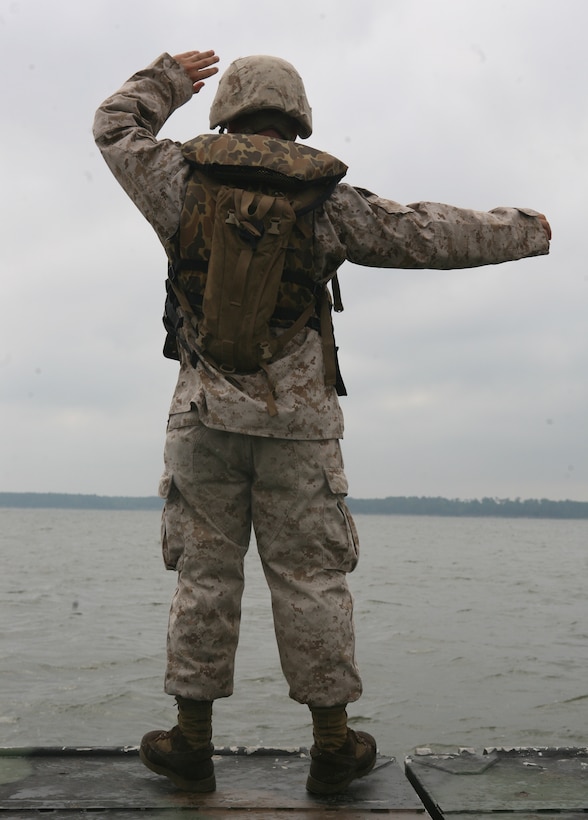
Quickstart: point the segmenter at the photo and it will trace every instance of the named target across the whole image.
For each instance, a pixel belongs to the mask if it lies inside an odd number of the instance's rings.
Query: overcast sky
[[[374,270],[345,264],[340,275],[345,312],[335,320],[348,396],[342,400],[346,417],[345,458],[351,496],[438,495],[454,498],[508,497],[588,500],[587,210],[588,188],[588,2],[577,0],[301,0],[295,3],[175,0],[1,0],[0,5],[0,66],[2,79],[1,167],[0,490],[143,496],[155,494],[161,469],[165,421],[178,366],[161,356],[165,258],[155,234],[116,183],[94,145],[90,130],[95,108],[128,77],[161,53],[214,48],[221,57],[221,69],[236,57],[257,53],[278,54],[294,63],[304,78],[316,126],[308,143],[335,154],[350,166],[347,181],[403,203],[430,200],[483,210],[501,205],[528,206],[546,212],[554,231],[551,256],[458,272]],[[216,86],[216,79],[171,118],[161,135],[182,141],[208,130],[208,111]]]

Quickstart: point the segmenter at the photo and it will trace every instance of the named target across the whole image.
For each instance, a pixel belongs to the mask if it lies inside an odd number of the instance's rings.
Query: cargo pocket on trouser
[[[326,468],[324,473],[331,496],[325,505],[324,516],[324,529],[325,535],[324,554],[325,568],[346,572],[352,572],[357,565],[359,557],[359,540],[354,521],[344,499],[348,491],[347,480],[343,469],[330,469]]]
[[[172,475],[166,473],[161,477],[158,493],[165,501],[161,519],[161,537],[162,555],[165,567],[169,570],[180,570],[183,562],[185,539],[182,518],[182,505],[179,492],[176,487]]]

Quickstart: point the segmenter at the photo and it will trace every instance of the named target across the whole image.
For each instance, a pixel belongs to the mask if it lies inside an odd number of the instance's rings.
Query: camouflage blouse
[[[498,263],[549,253],[549,244],[535,210],[503,207],[485,213],[427,201],[405,206],[341,181],[315,218],[315,278],[323,282],[333,273],[333,260],[372,267],[454,269]],[[99,149],[116,179],[152,226],[164,247],[177,231],[191,170],[179,143],[167,139],[157,140],[157,134],[173,112],[192,98],[192,84],[180,65],[165,53],[143,70],[137,73],[101,105],[95,116],[94,135]],[[272,381],[276,388],[277,416],[269,416],[266,403],[267,381],[263,372],[227,379],[210,369],[181,360],[179,376],[170,407],[171,415],[197,409],[203,424],[216,429],[268,437],[303,439],[341,438],[344,422],[335,388],[324,386],[321,342],[317,332],[306,327],[286,346],[280,358],[269,366]]]

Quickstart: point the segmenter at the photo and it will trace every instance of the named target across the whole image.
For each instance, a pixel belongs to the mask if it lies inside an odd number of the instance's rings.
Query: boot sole
[[[141,762],[149,769],[155,773],[166,777],[182,790],[190,792],[201,793],[213,792],[216,788],[216,781],[214,773],[209,777],[194,781],[186,779],[172,770],[159,765],[149,760],[141,748],[139,755]]]

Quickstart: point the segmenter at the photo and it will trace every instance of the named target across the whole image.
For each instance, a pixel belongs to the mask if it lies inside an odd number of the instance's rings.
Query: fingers
[[[218,72],[218,69],[215,64],[220,60],[213,50],[203,51],[189,51],[174,56],[174,59],[181,65],[192,82],[194,93],[198,93],[203,86],[205,80]]]
[[[174,56],[174,59],[182,64],[187,63],[192,63],[199,60],[213,60],[214,62],[218,61],[218,57],[215,57],[215,53],[214,50],[205,51],[201,52],[196,50],[185,52]]]
[[[215,54],[214,50],[202,51],[189,51],[175,56],[174,59],[184,65],[192,67],[197,66],[203,67],[218,62],[219,58]]]

